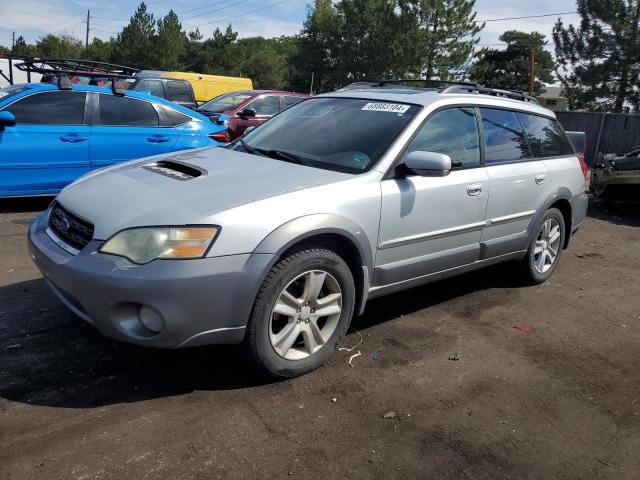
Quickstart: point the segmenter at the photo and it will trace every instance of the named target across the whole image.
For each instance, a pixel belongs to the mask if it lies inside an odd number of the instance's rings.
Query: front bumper
[[[53,242],[46,232],[47,212],[37,217],[29,227],[29,249],[33,260],[54,292],[68,308],[108,337],[129,343],[162,348],[171,348],[241,342],[254,300],[265,273],[276,258],[268,254],[246,254],[191,260],[157,260],[145,265],[136,265],[121,257],[98,253],[101,241],[92,241],[76,255],[72,255]],[[141,306],[149,307],[161,317],[164,328],[157,334],[145,328],[138,318],[138,311]]]

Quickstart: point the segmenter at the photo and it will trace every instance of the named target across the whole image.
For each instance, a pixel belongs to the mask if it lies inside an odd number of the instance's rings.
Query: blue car
[[[0,197],[56,194],[68,184],[90,171],[132,159],[175,151],[221,145],[215,138],[228,128],[223,121],[213,122],[205,116],[144,92],[117,92],[109,88],[76,84],[63,89],[54,84],[39,83],[10,86],[0,90]]]

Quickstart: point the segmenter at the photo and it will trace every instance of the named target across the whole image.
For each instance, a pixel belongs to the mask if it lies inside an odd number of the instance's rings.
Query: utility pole
[[[15,47],[15,32],[12,32],[12,51]]]
[[[536,67],[535,58],[535,50],[532,48],[530,51],[530,55],[529,76],[529,90],[528,92],[530,96],[534,96],[535,84]]]
[[[310,87],[310,95],[313,95],[314,76],[314,73],[316,72],[312,72],[311,82]]]
[[[90,10],[87,11],[86,29],[85,48],[86,51],[88,48],[89,39],[90,23]]]

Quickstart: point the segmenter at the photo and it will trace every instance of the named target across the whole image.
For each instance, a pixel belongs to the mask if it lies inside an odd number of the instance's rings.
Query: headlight
[[[100,248],[99,252],[126,257],[134,263],[144,264],[156,259],[187,259],[202,258],[219,232],[219,227],[209,226],[205,227],[145,227],[123,230],[112,237]]]

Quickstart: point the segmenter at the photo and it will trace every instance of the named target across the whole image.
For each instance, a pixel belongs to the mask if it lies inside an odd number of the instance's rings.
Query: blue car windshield
[[[261,155],[314,167],[353,173],[366,171],[375,165],[419,110],[419,106],[389,101],[347,98],[314,98],[299,103],[282,112],[230,145],[230,149]]]
[[[28,89],[29,87],[25,85],[15,85],[6,87],[0,89],[0,103],[8,99],[13,96],[18,94]]]

